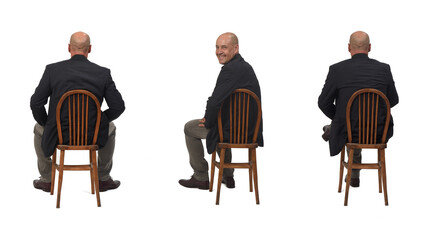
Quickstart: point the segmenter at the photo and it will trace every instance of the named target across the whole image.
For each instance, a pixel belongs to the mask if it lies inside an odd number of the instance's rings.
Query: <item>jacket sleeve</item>
[[[105,88],[105,93],[104,97],[109,108],[103,112],[110,122],[116,119],[123,113],[125,109],[125,105],[121,95],[119,91],[117,90],[114,82],[111,77],[110,70],[108,70],[107,75],[107,82]]]
[[[211,128],[215,126],[217,119],[217,115],[223,101],[235,90],[237,83],[237,77],[235,72],[228,66],[224,66],[221,71],[219,76],[214,90],[212,94],[208,99],[204,118],[206,119],[205,126],[207,128]]]
[[[399,99],[398,94],[396,90],[395,85],[390,68],[389,64],[388,67],[388,73],[389,83],[387,91],[387,97],[390,103],[391,108],[392,107],[399,103]]]
[[[45,125],[47,121],[47,112],[45,108],[46,102],[47,104],[48,99],[52,92],[50,84],[49,69],[49,67],[47,66],[37,88],[36,88],[34,93],[31,98],[30,102],[30,106],[34,118],[40,125],[45,126]]]
[[[334,72],[332,68],[333,67],[330,67],[328,75],[321,93],[318,99],[318,105],[321,110],[325,115],[331,119],[333,119],[335,115],[336,111],[336,107],[334,104],[335,99],[337,95],[337,89],[336,85],[334,81]]]

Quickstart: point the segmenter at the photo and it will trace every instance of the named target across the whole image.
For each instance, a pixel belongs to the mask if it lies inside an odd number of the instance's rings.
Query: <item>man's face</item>
[[[238,46],[233,44],[231,38],[227,35],[222,35],[217,39],[216,44],[216,55],[218,59],[220,64],[225,64],[231,60],[238,52],[239,47]]]

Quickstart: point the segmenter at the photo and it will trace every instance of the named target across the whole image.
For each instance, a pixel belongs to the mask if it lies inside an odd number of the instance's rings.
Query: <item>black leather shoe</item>
[[[202,181],[196,180],[192,175],[191,179],[187,180],[183,179],[179,180],[179,184],[185,187],[190,188],[196,188],[204,190],[208,190],[209,188],[209,181]]]
[[[49,182],[43,182],[39,179],[37,179],[33,181],[33,186],[37,189],[43,190],[45,192],[50,192],[51,188],[51,183]]]
[[[235,182],[233,177],[227,177],[222,179],[222,183],[224,183],[225,184],[227,188],[235,188]]]
[[[117,189],[120,185],[120,181],[116,180],[114,180],[111,178],[105,181],[99,181],[99,190],[100,192],[104,192],[110,190]]]
[[[355,188],[359,187],[360,183],[360,179],[358,178],[352,178],[351,176],[350,186]],[[347,179],[347,178],[346,176],[345,179],[345,183]]]

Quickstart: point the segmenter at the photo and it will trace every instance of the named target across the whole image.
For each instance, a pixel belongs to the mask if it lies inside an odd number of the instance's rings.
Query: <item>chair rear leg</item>
[[[91,194],[94,194],[95,193],[94,189],[95,183],[94,178],[93,171],[90,171],[90,175],[91,187]],[[93,167],[91,151],[89,151],[89,162],[91,166],[92,169]]]
[[[250,164],[249,171],[249,184],[250,192],[253,192],[253,167],[252,163],[253,164],[251,160],[252,159],[251,156],[251,150],[250,148],[248,154],[250,155],[248,156],[249,160],[249,166]]]
[[[221,150],[220,159],[219,171],[218,180],[218,185],[216,199],[216,205],[219,205],[220,193],[222,181],[223,173],[224,161],[225,153],[225,149],[222,148]]]
[[[252,149],[252,160],[253,166],[254,180],[255,195],[256,199],[256,204],[258,204],[260,203],[259,199],[258,184],[257,164],[256,161],[256,149]]]
[[[60,208],[60,203],[61,193],[63,177],[64,165],[65,150],[61,150],[60,153],[60,162],[59,169],[58,184],[57,201],[57,203],[56,208]]]
[[[50,195],[53,195],[54,193],[55,180],[56,168],[56,147],[52,157],[51,178],[51,186]]]
[[[378,170],[378,175],[379,189],[379,193],[382,193],[382,169],[381,156],[380,150],[378,150],[378,163],[380,168]]]
[[[94,177],[95,189],[97,201],[97,206],[100,207],[101,207],[100,197],[99,188],[99,183],[98,170],[97,165],[96,152],[95,150],[91,152],[92,158],[91,156],[92,167],[93,175]]]
[[[344,147],[341,152],[340,162],[340,166],[339,183],[338,191],[340,194],[342,187],[343,178],[344,166],[345,149],[345,147]]]
[[[212,192],[213,188],[214,179],[215,169],[216,152],[213,152],[212,155],[211,167],[210,182],[209,191]]]
[[[385,206],[388,206],[389,203],[388,202],[387,188],[386,173],[385,155],[385,149],[382,149],[381,152],[381,162],[383,183],[384,193]]]

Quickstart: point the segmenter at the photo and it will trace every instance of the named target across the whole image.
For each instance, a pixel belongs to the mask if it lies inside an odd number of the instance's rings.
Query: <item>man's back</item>
[[[388,98],[392,107],[398,103],[398,97],[390,69],[389,65],[380,62],[369,58],[367,54],[355,54],[352,58],[333,65],[330,68],[325,85],[318,100],[318,105],[325,115],[332,119],[332,125],[330,141],[330,154],[333,156],[339,153],[346,142],[347,135],[345,117],[347,102],[354,92],[363,88],[374,88],[383,92]],[[391,118],[388,134],[389,139],[393,133],[393,122]]]
[[[101,105],[104,97],[106,99],[109,109],[103,112],[101,122],[98,145],[104,146],[107,139],[109,122],[117,118],[124,110],[124,103],[120,94],[117,90],[110,74],[110,70],[90,62],[85,56],[79,55],[75,55],[69,60],[48,65],[38,86],[31,99],[31,108],[33,112],[33,116],[40,125],[45,126],[45,130],[42,140],[42,147],[46,156],[50,156],[53,152],[58,139],[56,129],[55,114],[58,101],[65,92],[75,89],[83,89],[92,92],[98,99]],[[50,96],[49,111],[47,115],[44,106]]]

